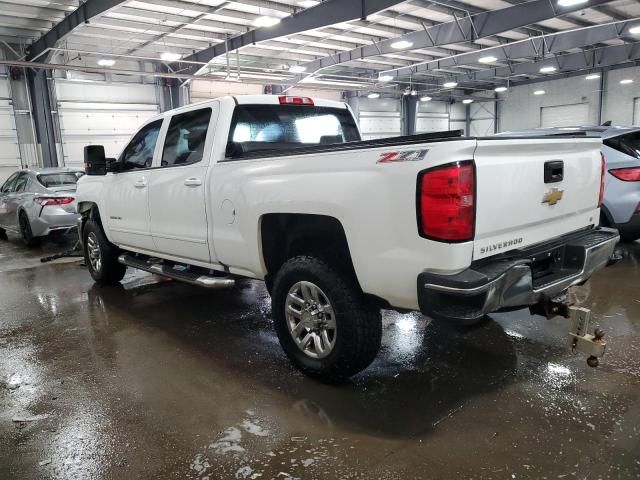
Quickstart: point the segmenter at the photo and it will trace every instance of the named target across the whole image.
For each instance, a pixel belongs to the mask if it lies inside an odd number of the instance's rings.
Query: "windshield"
[[[227,155],[235,158],[243,153],[259,150],[284,150],[297,146],[302,146],[350,142],[361,140],[353,118],[348,110],[335,108],[292,105],[238,105],[234,111],[228,144]]]
[[[47,188],[54,187],[71,185],[75,185],[80,177],[84,176],[84,172],[77,171],[79,172],[68,172],[45,174],[41,174],[37,177],[40,184]]]

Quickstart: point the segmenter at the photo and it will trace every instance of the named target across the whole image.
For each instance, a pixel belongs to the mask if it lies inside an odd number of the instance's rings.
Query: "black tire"
[[[22,238],[26,246],[30,248],[36,247],[41,245],[42,241],[42,237],[34,237],[32,231],[28,217],[26,213],[22,212],[19,215],[19,224]]]
[[[330,383],[342,381],[366,368],[374,359],[381,345],[382,327],[380,310],[368,301],[351,275],[333,268],[324,261],[312,256],[297,256],[285,262],[275,276],[273,288],[272,307],[274,324],[281,346],[296,368],[305,374],[316,379]],[[296,344],[289,330],[285,313],[286,300],[290,290],[295,284],[302,281],[311,282],[320,288],[333,308],[337,327],[335,331],[335,343],[329,354],[323,358],[312,358],[303,352]]]
[[[7,234],[5,230],[0,228],[0,240],[6,240],[8,239]]]
[[[117,260],[120,253],[119,249],[114,245],[109,242],[104,233],[100,224],[93,219],[88,219],[82,230],[82,234],[85,263],[91,275],[95,282],[101,285],[113,285],[119,283],[125,275],[126,267]],[[91,261],[89,244],[97,246],[100,262]]]

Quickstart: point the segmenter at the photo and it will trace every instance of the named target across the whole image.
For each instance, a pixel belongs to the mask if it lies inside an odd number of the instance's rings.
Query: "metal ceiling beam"
[[[90,21],[94,17],[104,14],[107,11],[121,4],[127,0],[87,0],[41,37],[28,48],[27,60],[31,61],[46,53],[50,48],[55,47],[58,42],[80,25]]]
[[[552,34],[544,35],[514,42],[500,46],[487,48],[477,52],[470,52],[407,67],[391,70],[383,73],[396,77],[408,77],[418,74],[425,74],[451,67],[455,68],[467,65],[479,66],[479,58],[489,56],[497,58],[496,63],[507,62],[519,59],[530,58],[542,58],[551,55],[547,62],[555,66],[553,55],[575,48],[582,48],[614,39],[627,37],[629,29],[638,23],[637,19],[632,19],[621,22],[617,22]]]
[[[260,28],[232,37],[227,41],[198,52],[185,59],[194,61],[207,62],[226,53],[260,41],[272,39],[351,20],[358,18],[362,18],[402,2],[404,0],[363,0],[359,1],[347,0],[328,0],[315,6],[301,11],[283,19],[277,26],[266,28]],[[189,66],[189,73],[197,73],[197,69]]]
[[[461,17],[454,20],[429,27],[394,38],[385,40],[377,43],[310,62],[304,65],[309,73],[357,58],[364,58],[382,54],[400,51],[391,47],[392,43],[403,40],[411,43],[410,49],[426,48],[473,41],[503,32],[560,16],[575,11],[580,10],[605,3],[610,0],[591,0],[578,6],[563,7],[557,6],[553,0],[532,0],[532,1],[497,10],[483,12],[470,16]]]
[[[599,48],[580,52],[557,56],[552,59],[547,59],[537,62],[525,63],[459,75],[451,78],[458,82],[460,88],[464,88],[464,84],[472,82],[490,82],[494,84],[500,84],[510,77],[523,76],[540,76],[540,68],[546,65],[553,65],[558,69],[556,73],[542,76],[546,80],[551,80],[568,72],[608,67],[640,60],[640,42],[632,43]]]

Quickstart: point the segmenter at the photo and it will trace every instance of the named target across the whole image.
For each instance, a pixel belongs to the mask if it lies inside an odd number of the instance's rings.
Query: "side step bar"
[[[220,288],[228,288],[234,286],[235,280],[225,277],[218,277],[192,272],[188,270],[180,270],[167,265],[152,263],[146,260],[137,258],[133,255],[123,254],[118,257],[118,261],[127,266],[167,277],[187,283],[211,289]]]

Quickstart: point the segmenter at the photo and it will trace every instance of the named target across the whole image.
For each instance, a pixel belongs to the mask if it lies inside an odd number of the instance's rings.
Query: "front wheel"
[[[118,261],[119,251],[117,247],[109,242],[104,233],[100,225],[93,219],[88,219],[82,230],[85,262],[92,277],[98,284],[107,285],[117,284],[124,277],[127,267]]]
[[[368,302],[351,275],[340,272],[318,258],[307,256],[297,256],[285,262],[274,278],[272,305],[274,325],[282,347],[296,368],[310,376],[323,381],[332,382],[343,380],[365,369],[374,359],[380,347],[382,330],[380,311]]]

